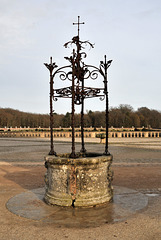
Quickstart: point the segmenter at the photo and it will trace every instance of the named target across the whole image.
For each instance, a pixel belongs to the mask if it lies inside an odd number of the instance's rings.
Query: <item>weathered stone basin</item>
[[[88,153],[85,158],[80,156],[74,159],[69,157],[69,154],[64,154],[56,156],[52,156],[48,155],[45,159],[45,165],[47,169],[45,176],[45,199],[46,203],[53,205],[65,206],[82,207],[94,206],[97,205],[112,201],[113,195],[113,189],[111,183],[113,177],[113,173],[110,167],[112,162],[112,155],[104,156],[106,155],[100,155],[96,153]]]

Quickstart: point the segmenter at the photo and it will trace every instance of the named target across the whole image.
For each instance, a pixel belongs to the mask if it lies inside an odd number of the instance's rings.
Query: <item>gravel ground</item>
[[[113,224],[103,224],[98,227],[78,228],[67,228],[60,225],[54,226],[51,224],[24,218],[15,215],[7,210],[5,205],[10,198],[18,194],[31,189],[40,188],[44,186],[43,180],[45,171],[44,164],[44,157],[49,152],[50,144],[48,140],[40,139],[21,139],[1,138],[0,141],[0,223],[0,239],[3,240],[21,240],[37,239],[42,240],[59,239],[57,240],[66,239],[95,239],[102,240],[100,239],[137,240],[161,240],[161,144],[160,139],[110,139],[109,151],[113,154],[114,159],[113,164],[114,176],[114,180],[113,184],[119,186],[134,189],[149,196],[149,203],[147,208],[142,211],[135,214],[130,218],[125,219],[124,221]],[[58,152],[70,152],[71,148],[70,144],[65,142],[56,142],[55,149]],[[91,143],[86,145],[87,151],[103,152],[105,147],[101,144]],[[78,142],[75,149],[80,150],[80,144]]]
[[[109,148],[110,153],[113,155],[114,159],[113,163],[131,163],[129,164],[143,163],[147,164],[151,163],[160,164],[161,162],[161,143],[160,139],[130,139],[110,139]],[[4,161],[5,162],[33,162],[31,163],[38,162],[44,162],[44,156],[48,154],[50,148],[50,144],[49,140],[43,139],[18,139],[4,138],[0,138],[0,162]],[[60,153],[71,152],[71,144],[68,142],[58,142],[58,140],[55,144],[55,152]],[[91,152],[93,151],[103,153],[104,151],[104,144],[99,144],[95,142],[90,143],[86,143],[85,147],[86,147],[87,151]],[[79,151],[81,147],[80,143],[76,143],[76,151]]]

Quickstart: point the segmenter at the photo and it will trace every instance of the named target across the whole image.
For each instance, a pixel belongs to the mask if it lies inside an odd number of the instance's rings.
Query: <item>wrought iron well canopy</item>
[[[53,100],[56,101],[60,98],[71,98],[71,116],[72,138],[72,147],[71,158],[76,158],[75,145],[75,105],[81,105],[81,148],[80,152],[85,156],[86,152],[84,141],[84,100],[88,98],[93,98],[98,97],[101,101],[105,100],[106,126],[106,135],[105,148],[104,155],[109,155],[108,146],[108,104],[108,91],[107,70],[111,64],[113,60],[107,60],[106,55],[104,57],[104,61],[100,61],[100,65],[98,67],[91,65],[85,64],[83,60],[87,55],[84,49],[87,46],[94,48],[93,44],[88,41],[81,41],[79,36],[80,28],[80,24],[85,24],[80,22],[80,18],[78,15],[78,22],[72,24],[78,26],[78,35],[72,38],[72,40],[64,44],[66,48],[71,45],[74,46],[71,56],[65,58],[69,63],[69,65],[58,67],[55,62],[52,61],[52,56],[50,59],[50,64],[45,63],[45,65],[48,69],[50,73],[50,120],[51,142],[51,147],[49,155],[57,155],[54,149],[53,138],[53,112],[54,114],[53,105]],[[67,87],[55,89],[54,87],[54,81],[56,77],[63,81],[68,80],[72,84]],[[96,80],[100,78],[103,84],[101,88],[87,87],[86,83],[88,79]]]

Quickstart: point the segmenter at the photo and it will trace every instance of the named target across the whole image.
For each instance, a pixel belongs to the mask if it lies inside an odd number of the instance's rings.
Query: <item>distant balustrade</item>
[[[134,131],[126,132],[122,131],[115,132],[109,131],[109,138],[160,138],[161,136],[161,132],[157,131]],[[29,131],[25,132],[21,132],[15,131],[17,132],[7,131],[4,131],[0,132],[0,137],[27,138],[50,138],[50,132],[44,131],[46,132]],[[101,130],[102,131],[88,131],[84,133],[85,138],[105,138],[105,132]],[[53,132],[53,137],[56,138],[72,138],[71,131],[65,131],[63,132]],[[81,138],[81,133],[79,132],[75,132],[75,138]]]

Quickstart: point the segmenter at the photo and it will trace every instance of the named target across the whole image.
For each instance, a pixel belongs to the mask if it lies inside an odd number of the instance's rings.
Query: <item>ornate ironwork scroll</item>
[[[107,155],[109,154],[108,149],[108,104],[107,71],[108,68],[111,64],[112,60],[106,61],[106,55],[104,61],[101,61],[99,67],[94,66],[90,65],[86,65],[82,60],[88,55],[84,51],[84,47],[88,46],[93,49],[93,44],[88,41],[80,41],[79,33],[80,29],[79,28],[80,24],[85,24],[80,22],[80,18],[78,15],[78,23],[73,23],[73,25],[78,25],[78,35],[72,38],[72,40],[64,44],[65,47],[73,46],[73,51],[71,57],[64,57],[71,65],[64,66],[59,68],[55,63],[52,63],[52,57],[49,64],[44,63],[50,72],[50,119],[51,141],[51,149],[49,154],[56,155],[54,150],[53,139],[53,100],[57,101],[60,98],[71,98],[72,122],[72,148],[71,157],[74,158],[76,157],[75,150],[75,140],[74,136],[75,126],[74,116],[75,109],[75,105],[81,105],[81,135],[82,145],[81,152],[85,155],[86,151],[84,141],[84,100],[88,98],[93,98],[98,97],[102,100],[106,99],[106,137],[105,150],[104,154]],[[55,77],[62,81],[67,80],[71,82],[70,86],[63,88],[54,89],[53,86]],[[101,78],[103,87],[99,88],[90,87],[85,85],[88,79],[95,81]]]

